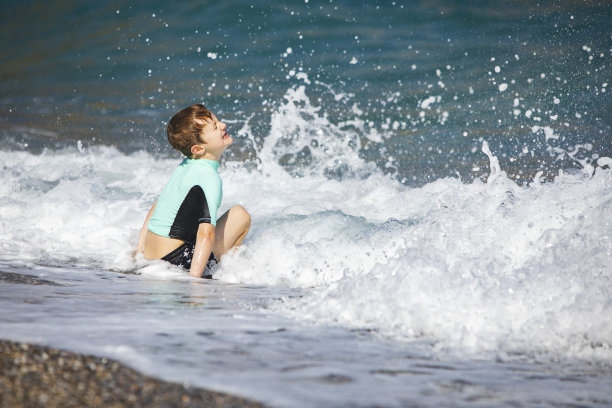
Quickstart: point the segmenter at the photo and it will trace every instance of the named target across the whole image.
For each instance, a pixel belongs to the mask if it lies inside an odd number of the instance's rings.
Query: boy
[[[182,110],[172,117],[167,128],[168,139],[173,148],[183,153],[186,157],[172,174],[157,200],[149,211],[140,233],[137,253],[144,250],[145,259],[161,259],[189,270],[192,276],[200,277],[213,266],[231,248],[240,245],[250,229],[250,214],[241,206],[233,207],[218,219],[217,212],[222,200],[222,182],[217,172],[220,157],[228,146],[233,143],[233,139],[226,131],[226,125],[201,104],[195,104]],[[208,272],[205,277],[211,277]]]

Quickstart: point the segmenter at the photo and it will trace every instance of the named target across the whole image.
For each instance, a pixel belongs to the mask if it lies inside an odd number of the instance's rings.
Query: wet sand
[[[36,345],[0,340],[0,408],[19,407],[226,407],[265,407],[262,404],[232,395],[166,382],[144,375],[113,360],[87,355],[83,355]]]

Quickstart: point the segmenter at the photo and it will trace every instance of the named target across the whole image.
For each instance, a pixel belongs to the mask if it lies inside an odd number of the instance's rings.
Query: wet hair
[[[168,124],[167,131],[168,140],[171,146],[188,157],[192,157],[191,147],[201,142],[200,135],[206,123],[198,123],[197,119],[205,122],[209,122],[213,121],[212,113],[202,104],[194,104],[180,111],[172,117]]]

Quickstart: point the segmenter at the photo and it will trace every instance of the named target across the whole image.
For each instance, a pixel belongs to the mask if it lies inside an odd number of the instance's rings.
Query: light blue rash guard
[[[160,236],[179,239],[186,242],[195,243],[196,234],[200,223],[209,223],[216,227],[217,215],[222,199],[222,182],[217,170],[219,166],[218,162],[206,159],[191,159],[185,158],[175,170],[159,196],[152,216],[148,224],[148,230]]]

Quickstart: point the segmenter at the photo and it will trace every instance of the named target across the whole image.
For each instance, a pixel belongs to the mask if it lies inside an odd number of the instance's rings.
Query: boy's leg
[[[248,212],[241,206],[234,206],[219,218],[215,230],[215,242],[213,248],[214,255],[220,260],[223,254],[227,253],[232,247],[239,246],[247,234],[249,230],[251,222],[251,218]]]

